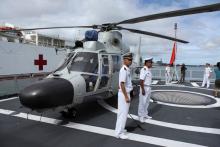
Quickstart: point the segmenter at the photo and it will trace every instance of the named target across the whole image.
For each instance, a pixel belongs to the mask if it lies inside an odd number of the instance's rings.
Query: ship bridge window
[[[93,73],[97,74],[98,70],[98,57],[97,53],[82,52],[78,52],[74,58],[73,58],[70,68],[71,71],[77,71],[82,72]]]

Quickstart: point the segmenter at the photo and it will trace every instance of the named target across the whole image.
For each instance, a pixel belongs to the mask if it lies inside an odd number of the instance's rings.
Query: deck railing
[[[36,73],[38,74],[28,73],[30,74],[11,75],[4,76],[0,76],[0,99],[2,96],[15,94],[19,92],[20,90],[34,82],[39,80],[48,75],[50,73]],[[204,71],[202,70],[187,69],[185,79],[187,81],[200,81],[200,83],[203,79],[203,75]],[[165,67],[154,67],[156,68],[152,68],[152,71],[153,79],[160,80],[165,80]],[[140,71],[141,67],[137,68],[132,68],[132,76],[134,80],[139,80],[139,76],[138,71]],[[215,78],[215,76],[214,72],[212,72],[210,80],[212,82],[214,82]],[[178,69],[178,76],[180,79],[180,72]],[[176,80],[175,76],[174,78],[173,76],[173,80]]]
[[[186,71],[185,80],[188,81],[199,81],[199,82],[203,81],[204,70],[203,72],[203,70],[193,69],[187,69]],[[165,80],[165,67],[160,67],[162,68],[155,67],[157,68],[152,68],[152,73],[153,79],[161,80]],[[134,68],[130,71],[132,71],[132,75],[134,79],[139,79],[139,75],[138,70],[139,72],[142,67],[137,67],[139,68]],[[213,82],[215,81],[215,75],[213,71],[211,74],[210,81]],[[177,70],[178,76],[179,79],[177,79],[178,81],[180,78],[180,72],[181,71]],[[172,75],[172,79],[175,80],[176,80],[176,76]],[[171,73],[173,73],[172,70]]]
[[[19,93],[20,90],[34,82],[35,82],[47,76],[50,73],[44,72],[46,73],[29,73],[25,74],[11,75],[1,75],[0,78],[0,99],[4,96],[10,96]]]

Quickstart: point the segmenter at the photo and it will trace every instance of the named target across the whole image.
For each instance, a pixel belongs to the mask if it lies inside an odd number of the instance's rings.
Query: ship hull
[[[62,62],[65,56],[65,51],[56,51],[56,49],[51,47],[47,47],[39,46],[28,44],[23,44],[11,42],[0,41],[0,76],[7,75],[9,75],[33,73],[50,72],[56,69],[58,65]]]

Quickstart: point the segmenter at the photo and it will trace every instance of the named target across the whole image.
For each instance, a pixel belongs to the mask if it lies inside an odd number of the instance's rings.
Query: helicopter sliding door
[[[112,72],[110,80],[111,78],[111,86],[113,94],[116,94],[118,91],[119,73],[122,63],[121,55],[113,55],[111,56],[112,60]]]
[[[99,57],[99,76],[98,81],[96,86],[96,90],[105,90],[103,89],[113,92],[113,94],[116,94],[118,90],[118,81],[119,73],[121,66],[121,55],[113,54],[100,54]]]
[[[107,91],[112,93],[110,94],[116,94],[118,91],[118,77],[121,66],[121,56],[116,54],[102,54],[100,55],[99,56],[99,79],[96,86],[97,86],[97,91],[103,91],[101,90]]]
[[[99,81],[100,79],[98,86],[97,90],[98,89],[103,89],[107,88],[109,83],[111,71],[110,68],[110,56],[106,54],[101,54],[100,57],[100,70]]]

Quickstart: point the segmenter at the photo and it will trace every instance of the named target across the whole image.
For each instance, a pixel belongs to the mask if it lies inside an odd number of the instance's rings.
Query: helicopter
[[[107,23],[99,25],[77,26],[46,27],[36,28],[2,30],[2,32],[9,32],[28,31],[50,29],[61,29],[84,28],[93,29],[86,32],[84,41],[76,41],[75,49],[69,53],[61,66],[60,66],[45,78],[27,87],[20,91],[19,96],[20,103],[24,106],[38,112],[42,112],[50,109],[61,108],[65,114],[74,115],[76,114],[75,106],[91,101],[94,101],[98,99],[107,99],[117,94],[118,90],[118,76],[122,63],[122,55],[130,52],[129,47],[122,42],[122,35],[121,30],[126,30],[130,32],[162,38],[182,43],[188,43],[190,42],[172,37],[154,33],[140,30],[122,27],[123,24],[133,24],[148,21],[167,18],[208,12],[219,11],[220,9],[220,2],[215,4],[209,5],[160,13],[129,19],[114,23]]]

